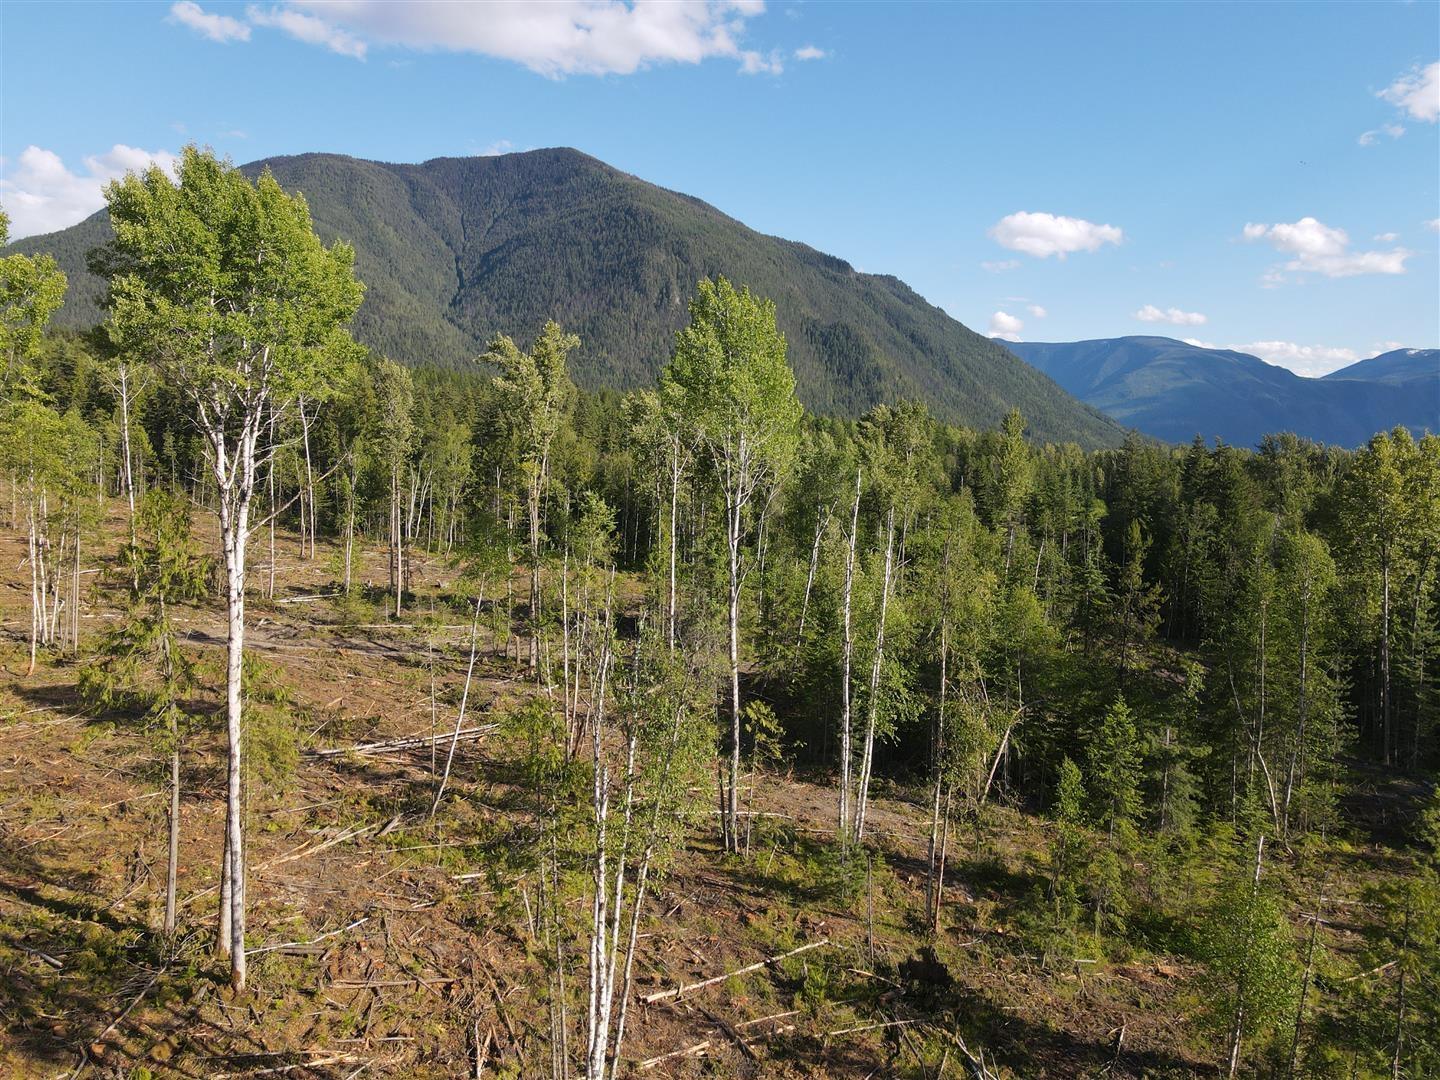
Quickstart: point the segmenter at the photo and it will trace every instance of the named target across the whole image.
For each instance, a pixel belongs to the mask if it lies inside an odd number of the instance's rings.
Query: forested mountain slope
[[[1359,446],[1377,431],[1402,425],[1417,433],[1440,429],[1440,353],[1435,350],[1401,350],[1359,363],[1322,379],[1306,378],[1242,352],[1201,347],[1165,337],[1138,336],[1067,343],[1009,342],[1010,350],[1058,382],[1063,388],[1124,424],[1166,441],[1185,442],[1197,435],[1251,447],[1266,433],[1287,431],[1328,444]]]
[[[700,200],[653,186],[572,149],[549,149],[492,157],[436,159],[419,165],[387,164],[322,153],[276,158],[244,167],[252,176],[267,164],[286,188],[304,192],[322,238],[343,237],[357,248],[357,273],[368,289],[354,328],[361,341],[408,364],[459,365],[473,358],[497,332],[528,340],[549,317],[580,335],[584,345],[572,361],[577,383],[588,388],[647,386],[667,357],[698,278],[722,274],[774,300],[803,403],[819,413],[854,416],[881,401],[920,398],[942,419],[979,427],[995,426],[1010,407],[1021,408],[1037,438],[1096,446],[1118,443],[1121,426],[1073,398],[1000,345],[968,329],[894,277],[859,273],[846,262],[798,243],[758,233]],[[56,325],[86,328],[99,320],[100,282],[85,271],[85,254],[109,234],[103,212],[65,231],[18,242],[15,250],[53,252],[71,279],[71,292]]]

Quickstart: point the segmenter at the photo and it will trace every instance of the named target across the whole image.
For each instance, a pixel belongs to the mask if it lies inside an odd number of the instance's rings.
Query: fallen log
[[[429,736],[415,736],[335,748],[313,749],[306,752],[317,757],[331,757],[352,754],[382,753],[387,751],[420,748],[455,740],[477,739],[496,730],[499,725],[489,724],[464,729],[457,734],[452,732]]]
[[[647,1059],[639,1063],[638,1069],[642,1071],[647,1070],[657,1065],[678,1057],[693,1056],[697,1054],[703,1054],[711,1045],[711,1040],[707,1039],[675,1051],[670,1052],[653,1058]]]
[[[641,998],[642,1002],[648,1005],[661,1001],[676,999],[690,992],[723,982],[729,978],[754,972],[793,956],[818,948],[829,945],[831,940],[827,937],[781,954],[775,955],[733,971],[693,983],[647,995]]]

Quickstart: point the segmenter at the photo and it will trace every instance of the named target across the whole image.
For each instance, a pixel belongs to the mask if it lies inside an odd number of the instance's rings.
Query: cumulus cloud
[[[828,53],[822,49],[813,45],[806,45],[795,50],[794,54],[794,58],[799,61],[811,61],[823,59],[827,57]]]
[[[1353,349],[1318,345],[1303,345],[1286,341],[1257,341],[1252,343],[1229,345],[1229,349],[1254,355],[1270,364],[1286,368],[1302,376],[1318,377],[1353,363],[1360,359]]]
[[[1304,377],[1318,377],[1357,361],[1360,357],[1353,349],[1319,345],[1303,345],[1286,341],[1261,341],[1223,345],[1192,338],[1183,338],[1184,342],[1198,348],[1213,350],[1225,350],[1249,354],[1275,366],[1284,367]],[[1377,347],[1377,352],[1389,349]]]
[[[1399,77],[1387,88],[1378,92],[1377,96],[1395,106],[1412,119],[1428,123],[1436,123],[1440,118],[1440,60],[1422,68],[1418,67]]]
[[[1425,228],[1431,231],[1440,232],[1440,218],[1428,219],[1423,223]]]
[[[997,310],[991,317],[988,333],[990,337],[1017,342],[1021,340],[1019,334],[1024,325],[1021,319],[1002,310]]]
[[[27,147],[0,181],[0,200],[11,217],[11,235],[13,239],[59,230],[82,220],[105,205],[102,190],[105,183],[128,172],[146,169],[152,162],[172,172],[177,164],[177,156],[166,150],[148,151],[116,143],[108,152],[84,158],[84,172],[71,171],[57,153],[32,145]]]
[[[343,28],[323,18],[290,8],[275,7],[267,10],[252,6],[246,9],[247,17],[256,26],[278,29],[302,43],[321,46],[337,54],[363,60],[367,56],[368,47],[366,42]]]
[[[784,68],[783,60],[778,50],[773,50],[767,54],[752,50],[746,50],[739,53],[740,65],[740,72],[747,75],[764,74],[772,74],[777,75],[783,72]]]
[[[1164,309],[1148,304],[1132,314],[1134,318],[1139,321],[1150,323],[1164,322],[1179,326],[1204,325],[1208,320],[1204,314],[1197,312],[1187,312],[1174,307]]]
[[[1043,306],[1036,304],[1030,304],[1027,310],[1032,317],[1040,319],[1046,318],[1048,314],[1047,310]]]
[[[731,59],[745,74],[778,74],[785,68],[781,52],[742,47],[747,22],[764,12],[764,0],[704,0],[688,4],[637,0],[554,0],[541,4],[517,0],[496,0],[483,4],[414,0],[400,5],[389,0],[291,0],[270,7],[248,7],[245,14],[251,25],[278,29],[299,40],[363,60],[371,48],[387,47],[477,54],[515,62],[545,76],[628,74],[661,63],[697,64],[712,58]],[[827,53],[808,44],[794,51],[796,60],[817,60]],[[191,18],[217,19],[187,1]]]
[[[185,26],[211,41],[222,43],[250,40],[251,28],[240,20],[229,16],[207,12],[192,0],[181,0],[170,7],[168,20]]]
[[[1348,234],[1342,229],[1326,225],[1313,217],[1305,217],[1294,223],[1264,224],[1246,223],[1241,236],[1248,241],[1266,240],[1279,251],[1292,257],[1281,269],[1292,272],[1315,273],[1334,278],[1371,274],[1405,274],[1405,261],[1414,254],[1402,247],[1384,251],[1351,251]],[[1268,284],[1276,284],[1282,279],[1273,268],[1263,280]]]
[[[1112,225],[1100,225],[1081,219],[1040,212],[1022,212],[1007,215],[989,230],[989,235],[1003,247],[1039,258],[1045,258],[1054,255],[1063,260],[1070,253],[1083,251],[1094,252],[1107,243],[1119,245],[1123,240],[1123,230]]]
[[[1377,242],[1384,243],[1394,243],[1398,238],[1398,233],[1394,232],[1387,232],[1374,235],[1373,239]]]

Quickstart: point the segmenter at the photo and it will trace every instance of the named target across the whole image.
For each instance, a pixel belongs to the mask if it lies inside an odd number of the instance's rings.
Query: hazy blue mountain
[[[1164,337],[1137,336],[1066,343],[1010,342],[1007,347],[1076,396],[1128,426],[1167,441],[1186,442],[1198,434],[1236,445],[1254,445],[1264,433],[1289,431],[1314,440],[1346,446],[1360,445],[1377,431],[1402,424],[1417,432],[1440,429],[1440,353],[1435,350],[1400,350],[1352,365],[1323,379],[1306,378],[1242,352],[1205,348]]]
[[[1322,377],[1329,381],[1363,381],[1396,384],[1415,384],[1436,383],[1440,378],[1440,349],[1398,349],[1345,367]]]
[[[437,159],[417,165],[389,164],[325,154],[275,158],[245,166],[253,174],[268,164],[285,188],[305,193],[321,236],[353,242],[367,295],[354,327],[360,340],[406,363],[468,363],[497,332],[528,340],[550,316],[580,335],[584,344],[571,362],[581,386],[629,388],[649,383],[666,359],[698,278],[722,274],[775,300],[804,404],[821,413],[854,417],[877,402],[920,398],[942,419],[988,428],[1012,406],[1021,408],[1035,436],[1093,446],[1116,444],[1124,433],[1118,424],[1072,397],[1003,347],[961,325],[894,277],[860,273],[844,261],[795,242],[761,234],[699,200],[646,183],[572,149],[553,149],[491,157]],[[109,232],[103,212],[65,231],[17,242],[18,251],[51,250],[71,276],[72,292],[57,324],[83,328],[98,321],[101,283],[85,272],[85,254]]]

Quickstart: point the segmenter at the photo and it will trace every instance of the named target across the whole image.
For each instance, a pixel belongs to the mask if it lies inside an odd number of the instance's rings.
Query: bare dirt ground
[[[25,677],[29,593],[21,543],[0,532],[0,1075],[8,1077],[439,1077],[484,1076],[550,1075],[545,956],[532,934],[535,886],[513,848],[516,834],[511,750],[500,735],[459,744],[448,798],[434,822],[425,821],[434,787],[431,749],[319,757],[310,751],[447,729],[454,721],[467,627],[460,609],[435,604],[438,630],[389,621],[382,610],[345,622],[330,599],[307,599],[334,589],[327,558],[300,560],[295,537],[281,536],[275,602],[253,600],[249,642],[290,698],[302,749],[287,778],[252,777],[248,793],[252,988],[235,1000],[213,955],[223,792],[222,747],[213,726],[186,743],[180,884],[182,942],[171,960],[156,944],[164,895],[163,761],[152,737],[124,719],[85,715],[76,697],[77,664],[53,657]],[[838,900],[815,880],[834,808],[831,791],[803,779],[760,777],[751,856],[737,861],[719,854],[710,820],[696,820],[690,843],[652,898],[641,944],[639,993],[705,979],[826,937],[830,945],[663,1004],[634,1006],[625,1053],[634,1076],[858,1077],[968,1075],[962,1043],[1007,1077],[1188,1076],[1209,1073],[1216,1053],[1188,1023],[1198,994],[1193,966],[1163,954],[1054,971],[1020,949],[1004,914],[1010,900],[1034,886],[1044,826],[1021,813],[998,807],[980,837],[959,837],[941,936],[932,954],[920,924],[927,817],[922,798],[883,794],[872,815],[878,868],[868,891]],[[537,689],[487,636],[470,718],[481,723]],[[114,615],[115,596],[92,575],[81,631],[91,641]],[[195,609],[184,616],[194,646],[213,655],[224,637],[219,609]],[[450,571],[438,560],[420,567],[415,610],[427,612]],[[366,552],[357,579],[384,582],[383,553]],[[431,715],[431,670],[439,704]],[[585,898],[571,900],[583,922]]]

